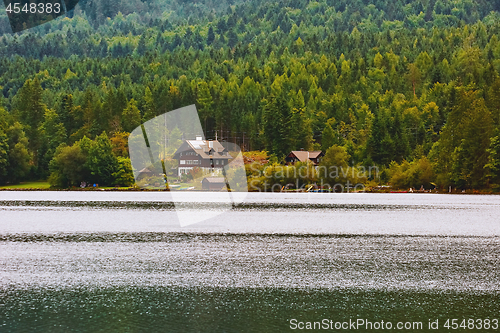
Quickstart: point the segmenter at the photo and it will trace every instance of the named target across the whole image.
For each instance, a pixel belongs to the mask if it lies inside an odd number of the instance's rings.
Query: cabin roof
[[[179,158],[181,152],[186,152],[193,151],[197,154],[203,159],[210,159],[210,154],[212,154],[212,158],[217,159],[231,159],[231,157],[221,143],[215,140],[211,141],[207,140],[185,140],[175,153],[173,158]],[[212,144],[212,147],[209,145]]]
[[[317,158],[323,154],[322,151],[293,151],[286,157],[291,157],[295,156],[299,161],[304,162],[305,162],[311,159]]]

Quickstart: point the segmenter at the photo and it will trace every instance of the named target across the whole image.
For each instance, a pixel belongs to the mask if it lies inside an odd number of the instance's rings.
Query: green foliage
[[[6,181],[7,172],[9,163],[8,155],[9,151],[8,140],[7,136],[4,132],[0,130],[0,183],[5,183]]]
[[[488,180],[493,184],[498,187],[500,184],[500,136],[497,130],[497,135],[490,139],[490,145],[488,150],[487,148],[488,158],[488,162],[485,166],[487,173]]]
[[[372,131],[367,143],[367,155],[370,160],[380,165],[388,165],[393,159],[394,141],[391,137],[389,132],[387,128],[387,119],[382,115],[377,115],[374,119],[372,127]]]
[[[391,163],[389,170],[390,183],[394,188],[405,189],[412,188],[419,190],[422,186],[426,189],[429,189],[433,187],[431,183],[434,177],[431,162],[425,157],[411,162],[405,160],[400,164],[395,162]]]
[[[440,180],[440,185],[444,185],[453,184],[460,188],[479,188],[485,186],[486,182],[486,172],[484,167],[488,162],[488,154],[487,150],[490,146],[490,138],[493,130],[491,114],[485,105],[484,100],[477,91],[467,90],[461,89],[458,93],[457,99],[448,116],[447,122],[440,136],[439,145],[435,145],[432,156],[436,163],[437,171],[443,174],[444,179]]]
[[[8,181],[11,183],[17,183],[28,178],[30,170],[30,163],[31,157],[28,151],[28,141],[22,128],[22,125],[18,122],[16,122],[7,129],[7,135],[9,138],[9,152],[8,157],[9,161],[8,176]]]
[[[248,184],[250,192],[251,191],[279,192],[290,189],[298,189],[305,190],[309,186],[315,184],[318,180],[318,174],[313,164],[309,162],[299,162],[294,165],[283,165],[279,163],[271,161],[263,166],[256,162],[247,167]]]
[[[322,151],[324,151],[325,152],[337,142],[335,134],[330,124],[326,124],[325,128],[322,133],[322,147],[321,145]]]
[[[113,173],[114,181],[115,185],[130,186],[134,185],[134,175],[133,177],[131,162],[129,158],[121,157],[117,157],[117,170]]]
[[[262,124],[267,150],[274,152],[277,156],[285,156],[290,150],[290,142],[288,138],[291,132],[290,123],[291,111],[286,99],[285,91],[284,93],[282,83],[283,78],[277,76],[271,87],[272,92],[266,101],[266,104],[264,108]]]
[[[320,169],[319,173],[322,180],[326,183],[331,184],[339,183],[344,183],[348,180],[349,170],[349,164],[350,156],[345,148],[337,145],[334,145],[327,149],[325,155],[322,159],[320,163]]]
[[[44,117],[44,120],[40,127],[41,145],[39,152],[40,158],[40,165],[42,168],[42,170],[47,170],[49,162],[53,158],[56,148],[67,141],[66,130],[63,123],[59,122],[59,117],[55,111],[50,109],[46,109]]]
[[[83,182],[98,184],[102,186],[112,186],[118,184],[126,186],[133,184],[133,178],[131,165],[129,159],[121,156],[117,157],[113,152],[113,146],[111,141],[104,132],[93,141],[86,137],[83,138],[71,146],[62,145],[57,148],[54,157],[50,163],[50,169],[51,173],[49,179],[51,185],[57,187],[63,187],[76,186]]]
[[[102,133],[92,143],[88,150],[87,160],[85,165],[90,172],[90,182],[108,186],[114,185],[115,180],[114,175],[118,170],[118,160],[113,153],[113,148],[111,142],[106,133]]]
[[[140,111],[137,107],[136,105],[136,101],[132,98],[128,103],[126,108],[124,109],[121,117],[122,123],[122,127],[125,131],[130,133],[131,132],[137,127],[141,124],[141,115]]]
[[[29,174],[31,157],[28,152],[28,141],[23,130],[23,126],[18,122],[14,121],[14,118],[0,106],[0,184],[12,183],[17,183],[27,178]]]
[[[39,79],[35,77],[33,80],[28,79],[18,93],[13,101],[15,113],[23,123],[25,126],[25,131],[29,140],[29,147],[34,156],[34,163],[36,167],[38,163],[38,150],[41,145],[41,139],[39,127],[43,119],[45,113],[46,107],[42,101],[42,94],[43,90]]]
[[[309,150],[313,150],[313,134],[311,126],[311,119],[308,119],[303,95],[300,89],[296,95],[293,91],[288,95],[291,95],[290,106],[291,110],[290,123],[290,129],[291,133],[286,134],[289,139],[289,146]]]
[[[363,184],[367,183],[369,177],[374,178],[379,177],[376,171],[373,175],[371,167],[348,165],[351,158],[347,148],[336,144],[328,148],[317,169],[318,176],[321,180],[322,185],[337,191],[341,188],[345,191],[351,191],[343,188],[345,187],[353,187],[357,184]]]
[[[58,147],[53,158],[50,163],[50,168],[51,174],[49,178],[49,183],[55,187],[67,187],[80,185],[78,184],[85,179],[81,177],[85,172],[86,157],[78,143],[72,146],[62,146]]]
[[[114,0],[110,3],[95,1],[82,3],[73,16],[52,21],[40,27],[14,35],[0,35],[0,82],[8,117],[0,116],[0,128],[8,138],[8,153],[15,149],[23,156],[19,175],[8,168],[5,181],[27,177],[26,165],[31,165],[33,177],[45,177],[57,147],[62,143],[70,146],[78,142],[86,157],[90,151],[90,143],[103,131],[111,138],[117,133],[131,130],[142,122],[173,109],[196,103],[207,138],[234,139],[247,150],[266,150],[280,159],[291,150],[321,148],[326,151],[332,144],[345,145],[352,163],[374,164],[387,167],[394,161],[399,165],[414,157],[428,156],[434,166],[434,177],[441,186],[480,187],[493,182],[490,165],[492,129],[500,127],[500,53],[498,7],[497,3],[474,0],[434,1],[302,1],[284,0],[280,2],[231,0],[211,1],[156,0],[132,4]],[[112,175],[101,166],[99,171],[84,170],[86,180],[96,177],[111,183]],[[0,33],[10,30],[2,13]],[[116,155],[127,157],[122,143],[119,154],[114,143]],[[10,139],[18,131],[25,133],[24,138]],[[464,97],[464,91],[477,91],[474,96]],[[16,122],[20,123],[15,132],[7,131]]]
[[[333,145],[326,151],[325,155],[322,159],[320,165],[328,166],[347,167],[350,159],[350,156],[345,148],[337,145]]]

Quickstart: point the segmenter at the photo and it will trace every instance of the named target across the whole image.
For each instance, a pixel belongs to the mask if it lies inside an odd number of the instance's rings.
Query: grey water
[[[439,331],[449,331],[442,326],[447,319],[500,319],[500,196],[482,196],[421,194],[400,194],[250,193],[226,211],[217,208],[218,194],[183,193],[175,199],[200,203],[194,206],[173,204],[167,192],[7,192],[0,192],[0,332],[145,332],[291,332],[290,319],[313,322],[322,320],[343,321],[362,319],[377,321],[420,321],[425,332],[429,321],[440,320]],[[207,214],[207,220],[180,228],[177,214],[180,207],[192,214],[204,214],[219,209],[218,214]]]

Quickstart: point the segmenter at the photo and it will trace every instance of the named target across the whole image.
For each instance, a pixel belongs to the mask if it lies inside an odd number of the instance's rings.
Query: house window
[[[219,160],[216,160],[216,163],[214,164],[218,165],[219,164]]]
[[[180,160],[180,164],[187,164],[185,162],[187,161],[183,160]]]

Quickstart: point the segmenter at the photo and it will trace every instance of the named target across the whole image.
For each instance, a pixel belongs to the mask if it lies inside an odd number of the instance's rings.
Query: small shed
[[[225,187],[226,185],[225,178],[223,177],[207,177],[202,180],[202,188],[203,190],[214,191],[218,191]]]
[[[138,172],[137,179],[142,179],[146,177],[149,177],[153,175],[153,172],[149,169],[147,168],[148,167],[144,168]]]

